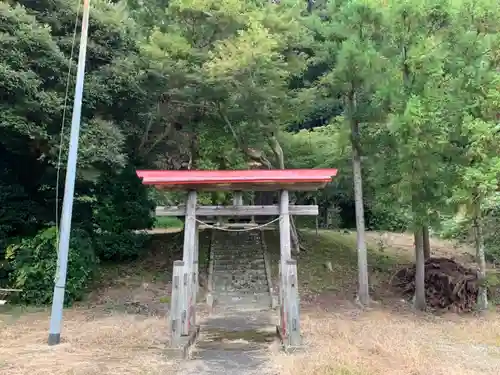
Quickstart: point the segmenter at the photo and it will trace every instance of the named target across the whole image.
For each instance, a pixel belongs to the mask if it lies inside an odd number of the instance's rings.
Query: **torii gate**
[[[280,247],[280,282],[279,289],[280,321],[279,330],[285,345],[296,346],[300,344],[299,297],[297,289],[297,270],[296,261],[291,257],[290,215],[318,215],[318,205],[289,205],[289,191],[313,191],[324,187],[337,173],[336,169],[289,169],[285,170],[263,170],[203,171],[193,170],[171,171],[155,171],[141,170],[136,172],[145,185],[152,185],[161,189],[189,191],[186,206],[166,207],[158,207],[155,212],[159,216],[185,216],[183,259],[174,263],[170,316],[170,327],[172,336],[171,345],[176,347],[181,336],[188,336],[196,326],[195,306],[198,289],[198,217],[215,216],[266,216],[279,215]],[[197,191],[233,191],[233,206],[197,206]],[[280,191],[279,205],[266,205],[262,206],[244,205],[242,199],[242,191]]]

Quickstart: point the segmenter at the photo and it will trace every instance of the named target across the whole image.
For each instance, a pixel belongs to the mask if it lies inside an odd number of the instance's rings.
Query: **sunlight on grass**
[[[303,288],[314,293],[327,291],[344,292],[354,292],[357,278],[357,267],[356,240],[354,234],[335,231],[319,230],[317,236],[315,230],[301,230],[303,244],[307,250],[302,252],[297,258],[298,262],[299,282]],[[382,253],[376,250],[373,246],[369,246],[368,253],[371,278],[380,273],[387,274],[391,273],[398,262],[390,253]],[[268,232],[265,236],[272,263],[272,271],[275,278],[278,273],[279,256],[279,238],[276,233]],[[327,268],[327,262],[331,263],[332,271]]]
[[[175,228],[183,228],[184,225],[183,222],[175,217],[161,216],[157,216],[155,220],[154,228],[160,228],[164,229]]]

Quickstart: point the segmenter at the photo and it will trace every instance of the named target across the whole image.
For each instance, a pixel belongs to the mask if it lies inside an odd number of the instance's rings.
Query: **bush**
[[[42,305],[49,304],[52,300],[55,276],[57,269],[57,232],[55,226],[41,231],[35,237],[22,239],[7,248],[6,257],[13,270],[10,276],[10,284],[14,288],[23,290],[18,297],[20,302],[29,304]],[[97,259],[94,253],[90,236],[84,231],[76,229],[71,232],[65,296],[65,304],[69,306],[72,302],[82,299],[96,271]]]
[[[154,215],[155,204],[153,200],[149,197],[147,189],[137,176],[134,168],[129,166],[118,173],[111,171],[103,172],[96,187],[96,203],[93,214],[95,227],[104,232],[122,233],[128,231],[153,228],[154,222]]]
[[[96,254],[102,261],[116,261],[131,260],[137,258],[145,249],[150,237],[144,233],[125,232],[119,233],[104,232],[102,233],[95,234],[93,241]]]
[[[411,221],[410,217],[405,213],[393,208],[383,207],[378,206],[380,205],[376,205],[367,211],[367,227],[371,230],[395,232],[403,232],[407,230]]]

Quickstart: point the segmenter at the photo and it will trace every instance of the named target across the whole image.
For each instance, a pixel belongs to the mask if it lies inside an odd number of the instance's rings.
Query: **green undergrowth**
[[[133,261],[101,265],[101,277],[97,285],[121,283],[121,281],[132,282],[167,283],[171,282],[173,263],[176,260],[182,260],[183,246],[183,232],[173,233],[151,234],[150,247],[142,257]],[[199,264],[200,270],[205,270],[208,266],[208,260],[210,236],[209,231],[200,231]]]
[[[155,218],[154,228],[170,229],[175,228],[183,228],[183,223],[181,220],[174,217],[163,216],[159,216]]]
[[[315,293],[323,292],[348,293],[354,292],[357,281],[357,265],[356,240],[354,234],[332,230],[321,230],[317,232],[313,230],[301,230],[302,238],[302,244],[306,250],[301,252],[297,259],[298,264],[299,282],[302,288]],[[368,259],[371,282],[386,280],[391,275],[398,263],[398,259],[393,256],[384,253],[369,245],[368,250]],[[265,237],[272,263],[272,272],[275,278],[278,274],[279,252],[279,234],[275,232],[266,232]]]

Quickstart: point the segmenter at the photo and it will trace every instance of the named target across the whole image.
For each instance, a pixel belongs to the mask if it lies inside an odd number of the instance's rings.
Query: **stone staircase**
[[[267,279],[265,262],[261,239],[261,232],[257,230],[244,232],[224,232],[216,231],[212,237],[211,254],[213,265],[213,288],[215,300],[215,308],[222,309],[242,308],[259,310],[269,308],[271,304],[271,298]]]

